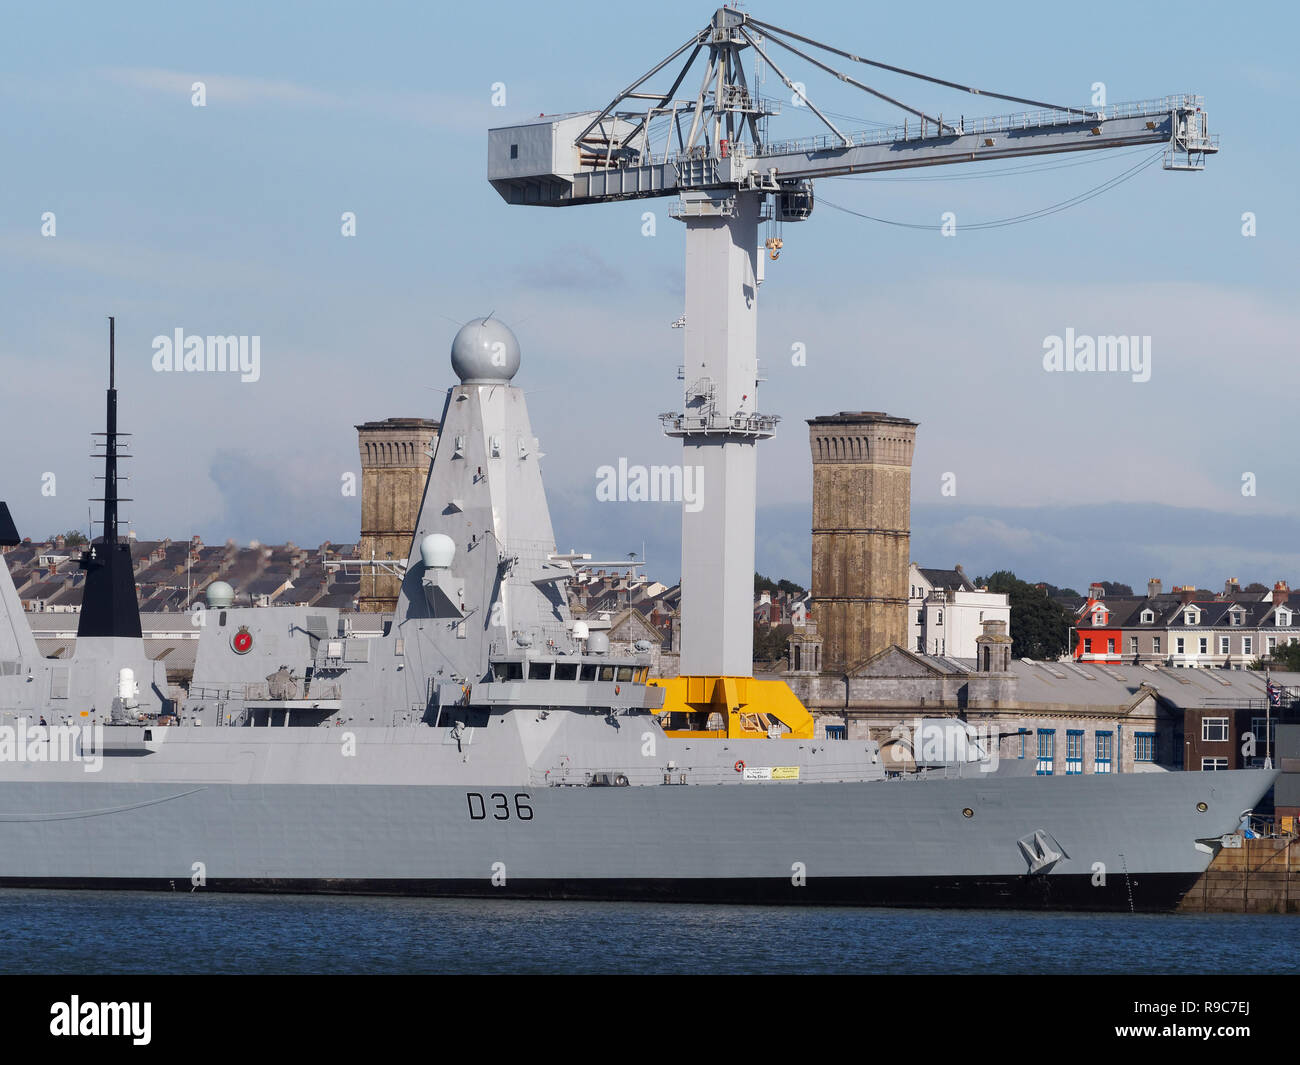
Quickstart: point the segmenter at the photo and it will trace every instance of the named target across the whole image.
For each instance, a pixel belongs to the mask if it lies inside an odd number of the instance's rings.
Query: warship
[[[452,342],[450,387],[392,622],[378,635],[361,633],[344,613],[308,607],[235,607],[229,586],[208,586],[192,683],[180,706],[169,700],[160,664],[144,656],[129,549],[117,534],[117,429],[111,347],[103,536],[88,549],[77,653],[69,662],[41,659],[5,566],[0,578],[0,884],[53,887],[409,894],[540,898],[1155,910],[1173,908],[1273,782],[1272,770],[1036,776],[989,744],[965,743],[902,770],[870,738],[826,739],[787,684],[751,676],[757,444],[773,435],[779,418],[758,408],[757,295],[765,267],[758,234],[774,263],[784,243],[780,226],[809,218],[819,178],[1128,146],[1163,145],[1165,170],[1197,171],[1219,149],[1198,96],[1076,109],[987,92],[862,58],[725,7],[680,47],[600,110],[553,115],[488,131],[488,180],[508,205],[558,207],[669,197],[686,233],[681,410],[660,416],[704,491],[682,514],[681,676],[652,678],[649,653],[613,653],[607,636],[570,614],[566,592],[575,558],[557,551],[524,392],[513,383],[522,359],[514,332],[493,316],[464,324]],[[838,79],[910,112],[901,128],[843,132],[776,63],[774,45],[832,72],[803,48],[1038,110],[966,121],[925,114],[843,74]],[[750,48],[829,133],[783,142],[767,137],[767,119],[780,110],[743,72]],[[699,57],[706,69],[695,98],[674,98]],[[683,56],[686,62],[665,92],[648,85]],[[0,503],[0,545],[18,543],[17,530]]]
[[[5,566],[0,570],[0,883],[6,886],[920,906],[1158,910],[1174,906],[1274,779],[1271,771],[1035,777],[979,751],[902,774],[885,762],[875,741],[817,739],[811,715],[782,684],[750,678],[719,679],[716,692],[651,678],[648,654],[611,654],[607,636],[571,616],[563,586],[574,574],[573,558],[557,552],[524,392],[512,382],[520,366],[520,345],[507,325],[491,317],[468,322],[453,339],[450,363],[459,383],[449,389],[394,617],[382,635],[356,636],[342,613],[305,607],[235,607],[225,587],[209,588],[190,693],[174,706],[157,684],[127,683],[124,671],[142,671],[138,616],[127,546],[116,539],[116,393],[110,389],[104,536],[86,551],[87,581],[82,617],[89,639],[67,663],[39,658]],[[7,508],[0,516],[0,543],[18,542]]]

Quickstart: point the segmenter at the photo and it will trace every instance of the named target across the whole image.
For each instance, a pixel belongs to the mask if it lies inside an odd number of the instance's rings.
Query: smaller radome
[[[216,609],[223,609],[231,606],[234,600],[235,594],[233,587],[225,581],[213,581],[206,590],[206,596],[208,607]]]
[[[452,344],[451,361],[453,370],[463,384],[510,382],[517,372],[520,364],[520,351],[518,340],[508,326],[494,318],[478,318],[466,323],[458,332]]]

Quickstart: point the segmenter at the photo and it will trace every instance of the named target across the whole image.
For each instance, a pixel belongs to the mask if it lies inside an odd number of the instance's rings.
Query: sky
[[[521,369],[560,545],[615,559],[645,548],[651,574],[670,583],[679,575],[680,513],[676,504],[596,501],[600,465],[680,462],[680,448],[661,434],[657,414],[679,408],[684,231],[662,200],[556,209],[509,207],[486,182],[486,129],[546,114],[597,108],[706,24],[711,7],[672,0],[655,5],[214,4],[5,4],[0,54],[0,381],[0,492],[25,536],[86,527],[95,474],[90,433],[102,429],[107,313],[116,315],[121,427],[134,433],[128,517],[139,537],[355,542],[361,506],[340,487],[359,468],[355,424],[392,416],[438,417],[452,377],[447,352],[459,324],[490,311],[515,329],[524,352]],[[1069,105],[1088,105],[1100,81],[1108,103],[1200,92],[1223,148],[1199,174],[1146,169],[1101,195],[1040,220],[986,230],[964,228],[1057,204],[1120,176],[1150,151],[1128,149],[819,182],[813,218],[790,226],[759,295],[760,408],[783,419],[760,453],[757,566],[764,574],[809,580],[811,467],[805,419],[842,410],[882,410],[920,422],[913,468],[913,559],[974,574],[999,569],[1078,588],[1092,580],[1202,584],[1300,577],[1300,497],[1292,409],[1300,379],[1296,350],[1297,149],[1278,106],[1300,90],[1291,48],[1300,20],[1292,6],[1093,2],[1086,12],[1027,4],[877,5],[752,2],[751,15],[856,53],[989,90]],[[154,371],[152,340],[175,333],[260,337],[258,379]],[[1065,334],[1150,336],[1151,378],[1045,371],[1044,339]],[[899,122],[900,112],[783,55],[782,65],[845,130]],[[1024,109],[857,67],[852,73],[916,106],[971,117]],[[817,122],[770,73],[763,92],[785,100],[773,137],[815,134]],[[861,220],[828,204],[895,222],[930,225],[955,214],[956,235]],[[643,211],[656,212],[655,236],[643,236]],[[356,236],[341,234],[343,213],[354,213]]]

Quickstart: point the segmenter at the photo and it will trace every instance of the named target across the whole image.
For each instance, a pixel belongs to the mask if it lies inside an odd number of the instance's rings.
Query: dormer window
[[[1292,614],[1289,610],[1279,609],[1276,615],[1276,623],[1280,626],[1290,626],[1292,623]]]
[[[1232,611],[1230,614],[1230,621],[1231,625],[1238,626],[1242,624],[1243,620],[1243,614],[1239,611]]]
[[[1193,610],[1186,610],[1184,617],[1184,622],[1188,625],[1195,625],[1199,623],[1199,616],[1197,611]]]
[[[1104,610],[1097,609],[1093,615],[1093,626],[1104,626],[1106,622],[1106,615]]]
[[[1149,610],[1144,610],[1141,615],[1140,619],[1142,624],[1149,624],[1154,622],[1154,612]]]

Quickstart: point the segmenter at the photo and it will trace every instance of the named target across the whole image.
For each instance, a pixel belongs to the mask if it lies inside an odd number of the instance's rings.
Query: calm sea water
[[[2,890],[0,896],[0,973],[549,973],[562,972],[705,973],[1292,973],[1300,971],[1300,918],[1269,915],[1056,915],[962,911],[704,906],[627,903],[590,903]]]

